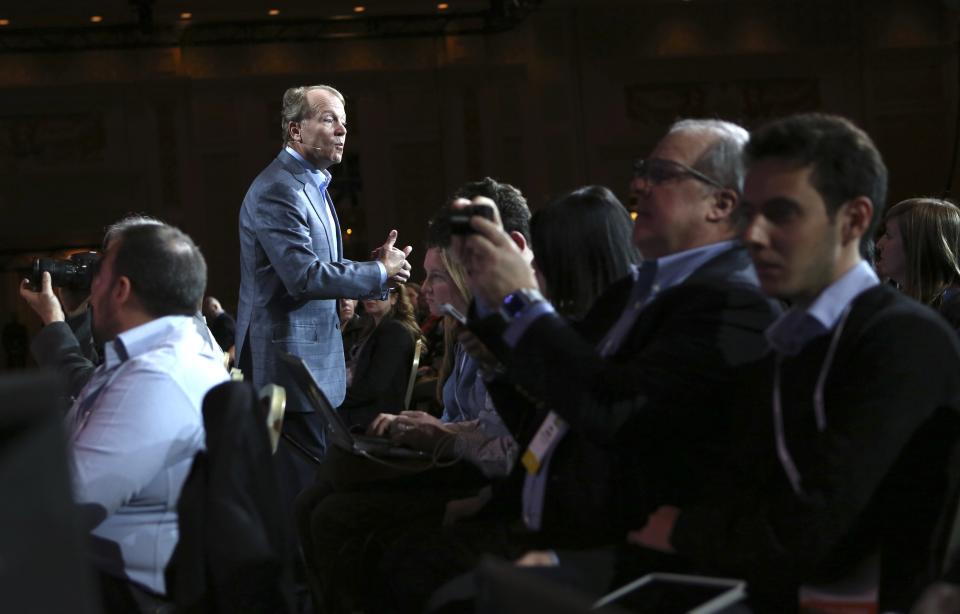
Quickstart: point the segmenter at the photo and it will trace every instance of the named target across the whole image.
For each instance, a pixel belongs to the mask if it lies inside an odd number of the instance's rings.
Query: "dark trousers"
[[[172,614],[175,610],[174,605],[164,597],[155,594],[131,582],[99,572],[98,577],[104,614]]]
[[[370,581],[384,551],[400,537],[414,530],[441,526],[447,500],[474,495],[486,481],[473,466],[463,463],[444,468],[432,468],[420,461],[392,461],[387,465],[354,456],[335,448],[331,448],[314,485],[302,493],[297,502],[297,526],[316,604],[326,613],[349,612],[357,605],[367,605]]]

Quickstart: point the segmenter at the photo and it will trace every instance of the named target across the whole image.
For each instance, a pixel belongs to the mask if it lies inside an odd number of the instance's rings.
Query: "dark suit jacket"
[[[81,314],[69,318],[63,322],[53,322],[43,327],[31,341],[31,353],[39,366],[54,368],[67,379],[67,393],[70,398],[76,397],[89,380],[99,361],[91,330],[91,316],[88,310]]]
[[[248,382],[225,382],[211,389],[204,399],[203,410],[206,450],[198,452],[177,504],[179,540],[166,570],[167,587],[179,613],[268,612],[293,612],[292,560],[287,550],[291,529],[283,511],[274,459],[256,394]]]
[[[715,461],[729,449],[729,400],[736,366],[756,360],[767,348],[762,334],[779,309],[761,294],[746,250],[739,246],[708,261],[681,284],[664,291],[644,309],[616,354],[601,359],[595,345],[625,310],[633,279],[622,280],[605,292],[575,330],[558,317],[541,317],[531,326],[512,352],[502,354],[509,380],[489,387],[497,408],[524,448],[550,408],[563,417],[571,427],[551,461],[542,527],[555,535],[555,545],[576,545],[578,541],[621,541],[626,530],[644,525],[647,513],[659,503],[696,499]]]
[[[221,349],[227,351],[235,345],[236,323],[233,317],[225,312],[221,312],[209,325],[210,330]]]
[[[351,385],[347,389],[345,399],[339,410],[349,425],[365,427],[381,412],[398,413],[403,409],[403,402],[412,363],[415,341],[411,332],[398,322],[387,317],[370,333],[358,356]]]
[[[244,199],[239,215],[241,263],[241,280],[237,324],[236,349],[237,363],[257,388],[269,383],[281,384],[287,391],[287,412],[311,412],[311,406],[278,360],[277,349],[303,358],[332,405],[340,405],[345,394],[345,369],[336,298],[385,297],[387,287],[380,285],[380,267],[374,262],[359,263],[334,258],[335,253],[342,254],[342,240],[334,212],[334,227],[328,228],[327,203],[300,163],[284,150],[253,181]]]
[[[786,444],[801,476],[802,496],[794,493],[775,451],[772,409],[773,357],[750,368],[740,391],[745,394],[743,427],[737,462],[715,486],[717,492],[698,503],[683,508],[671,540],[676,549],[708,571],[748,578],[754,591],[795,600],[798,583],[837,577],[878,546],[881,554],[881,610],[908,608],[917,591],[936,571],[926,566],[931,536],[952,485],[948,483],[948,462],[960,432],[960,347],[955,334],[937,314],[887,286],[877,286],[857,296],[841,336],[824,388],[825,429],[819,430],[814,417],[813,393],[830,341],[830,335],[813,340],[795,357],[785,358],[782,367],[782,409]]]

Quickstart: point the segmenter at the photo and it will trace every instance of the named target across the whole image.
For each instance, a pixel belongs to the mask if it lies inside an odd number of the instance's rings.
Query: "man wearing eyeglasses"
[[[523,500],[488,538],[462,537],[469,544],[444,549],[431,542],[434,551],[456,552],[457,560],[435,562],[449,576],[464,568],[464,550],[517,556],[534,544],[571,547],[623,542],[630,526],[642,526],[647,514],[660,503],[695,499],[705,486],[711,468],[719,465],[731,427],[729,399],[736,368],[758,358],[767,349],[762,333],[778,311],[761,293],[749,256],[737,237],[741,224],[738,207],[743,179],[742,149],[749,136],[741,126],[714,120],[686,120],[675,123],[646,159],[636,163],[631,188],[637,211],[633,240],[645,259],[642,265],[603,294],[580,324],[566,323],[540,293],[534,275],[496,222],[472,218],[473,233],[456,245],[477,301],[497,314],[475,323],[488,347],[500,349],[505,372],[488,387],[506,424],[528,425],[514,437],[525,450],[518,468]],[[405,569],[419,569],[416,544],[403,542],[388,555],[393,586],[403,593]],[[397,600],[416,610],[418,597],[400,593]],[[520,520],[523,531],[506,529]]]

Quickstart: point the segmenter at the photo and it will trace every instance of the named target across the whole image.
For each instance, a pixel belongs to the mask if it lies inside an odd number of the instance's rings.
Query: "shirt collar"
[[[788,310],[769,327],[765,333],[769,343],[778,352],[790,355],[796,354],[809,341],[828,332],[834,328],[845,310],[855,298],[868,289],[879,284],[879,279],[871,267],[865,262],[861,261],[824,290],[820,294],[808,308],[794,307]]]
[[[664,256],[656,260],[657,271],[654,277],[652,289],[654,293],[662,291],[682,283],[695,271],[708,261],[721,253],[739,245],[737,240],[729,240],[679,252]]]
[[[322,190],[326,188],[330,182],[331,178],[331,174],[326,169],[318,169],[298,152],[289,146],[285,146],[285,151],[291,155],[311,175],[318,187]]]
[[[161,342],[190,327],[194,326],[192,317],[175,315],[162,317],[130,329],[121,333],[113,340],[105,344],[105,351],[104,368],[109,369],[125,361],[145,353],[155,348]]]

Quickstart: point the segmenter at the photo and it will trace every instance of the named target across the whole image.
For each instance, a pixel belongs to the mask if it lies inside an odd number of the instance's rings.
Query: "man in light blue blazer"
[[[397,232],[391,230],[385,243],[374,252],[372,262],[353,262],[343,258],[341,236],[337,215],[327,191],[331,176],[327,169],[341,161],[347,130],[343,95],[332,87],[321,85],[290,88],[283,95],[282,122],[285,149],[255,178],[243,201],[239,218],[241,276],[236,343],[236,363],[257,388],[271,382],[286,388],[287,406],[283,429],[309,448],[314,455],[322,459],[325,450],[322,429],[310,405],[279,362],[278,351],[289,352],[304,359],[332,404],[338,406],[345,396],[345,368],[336,305],[338,298],[386,297],[389,288],[407,280],[411,270],[406,258],[412,248],[394,248]],[[288,502],[312,479],[315,468],[283,443],[277,455]]]

